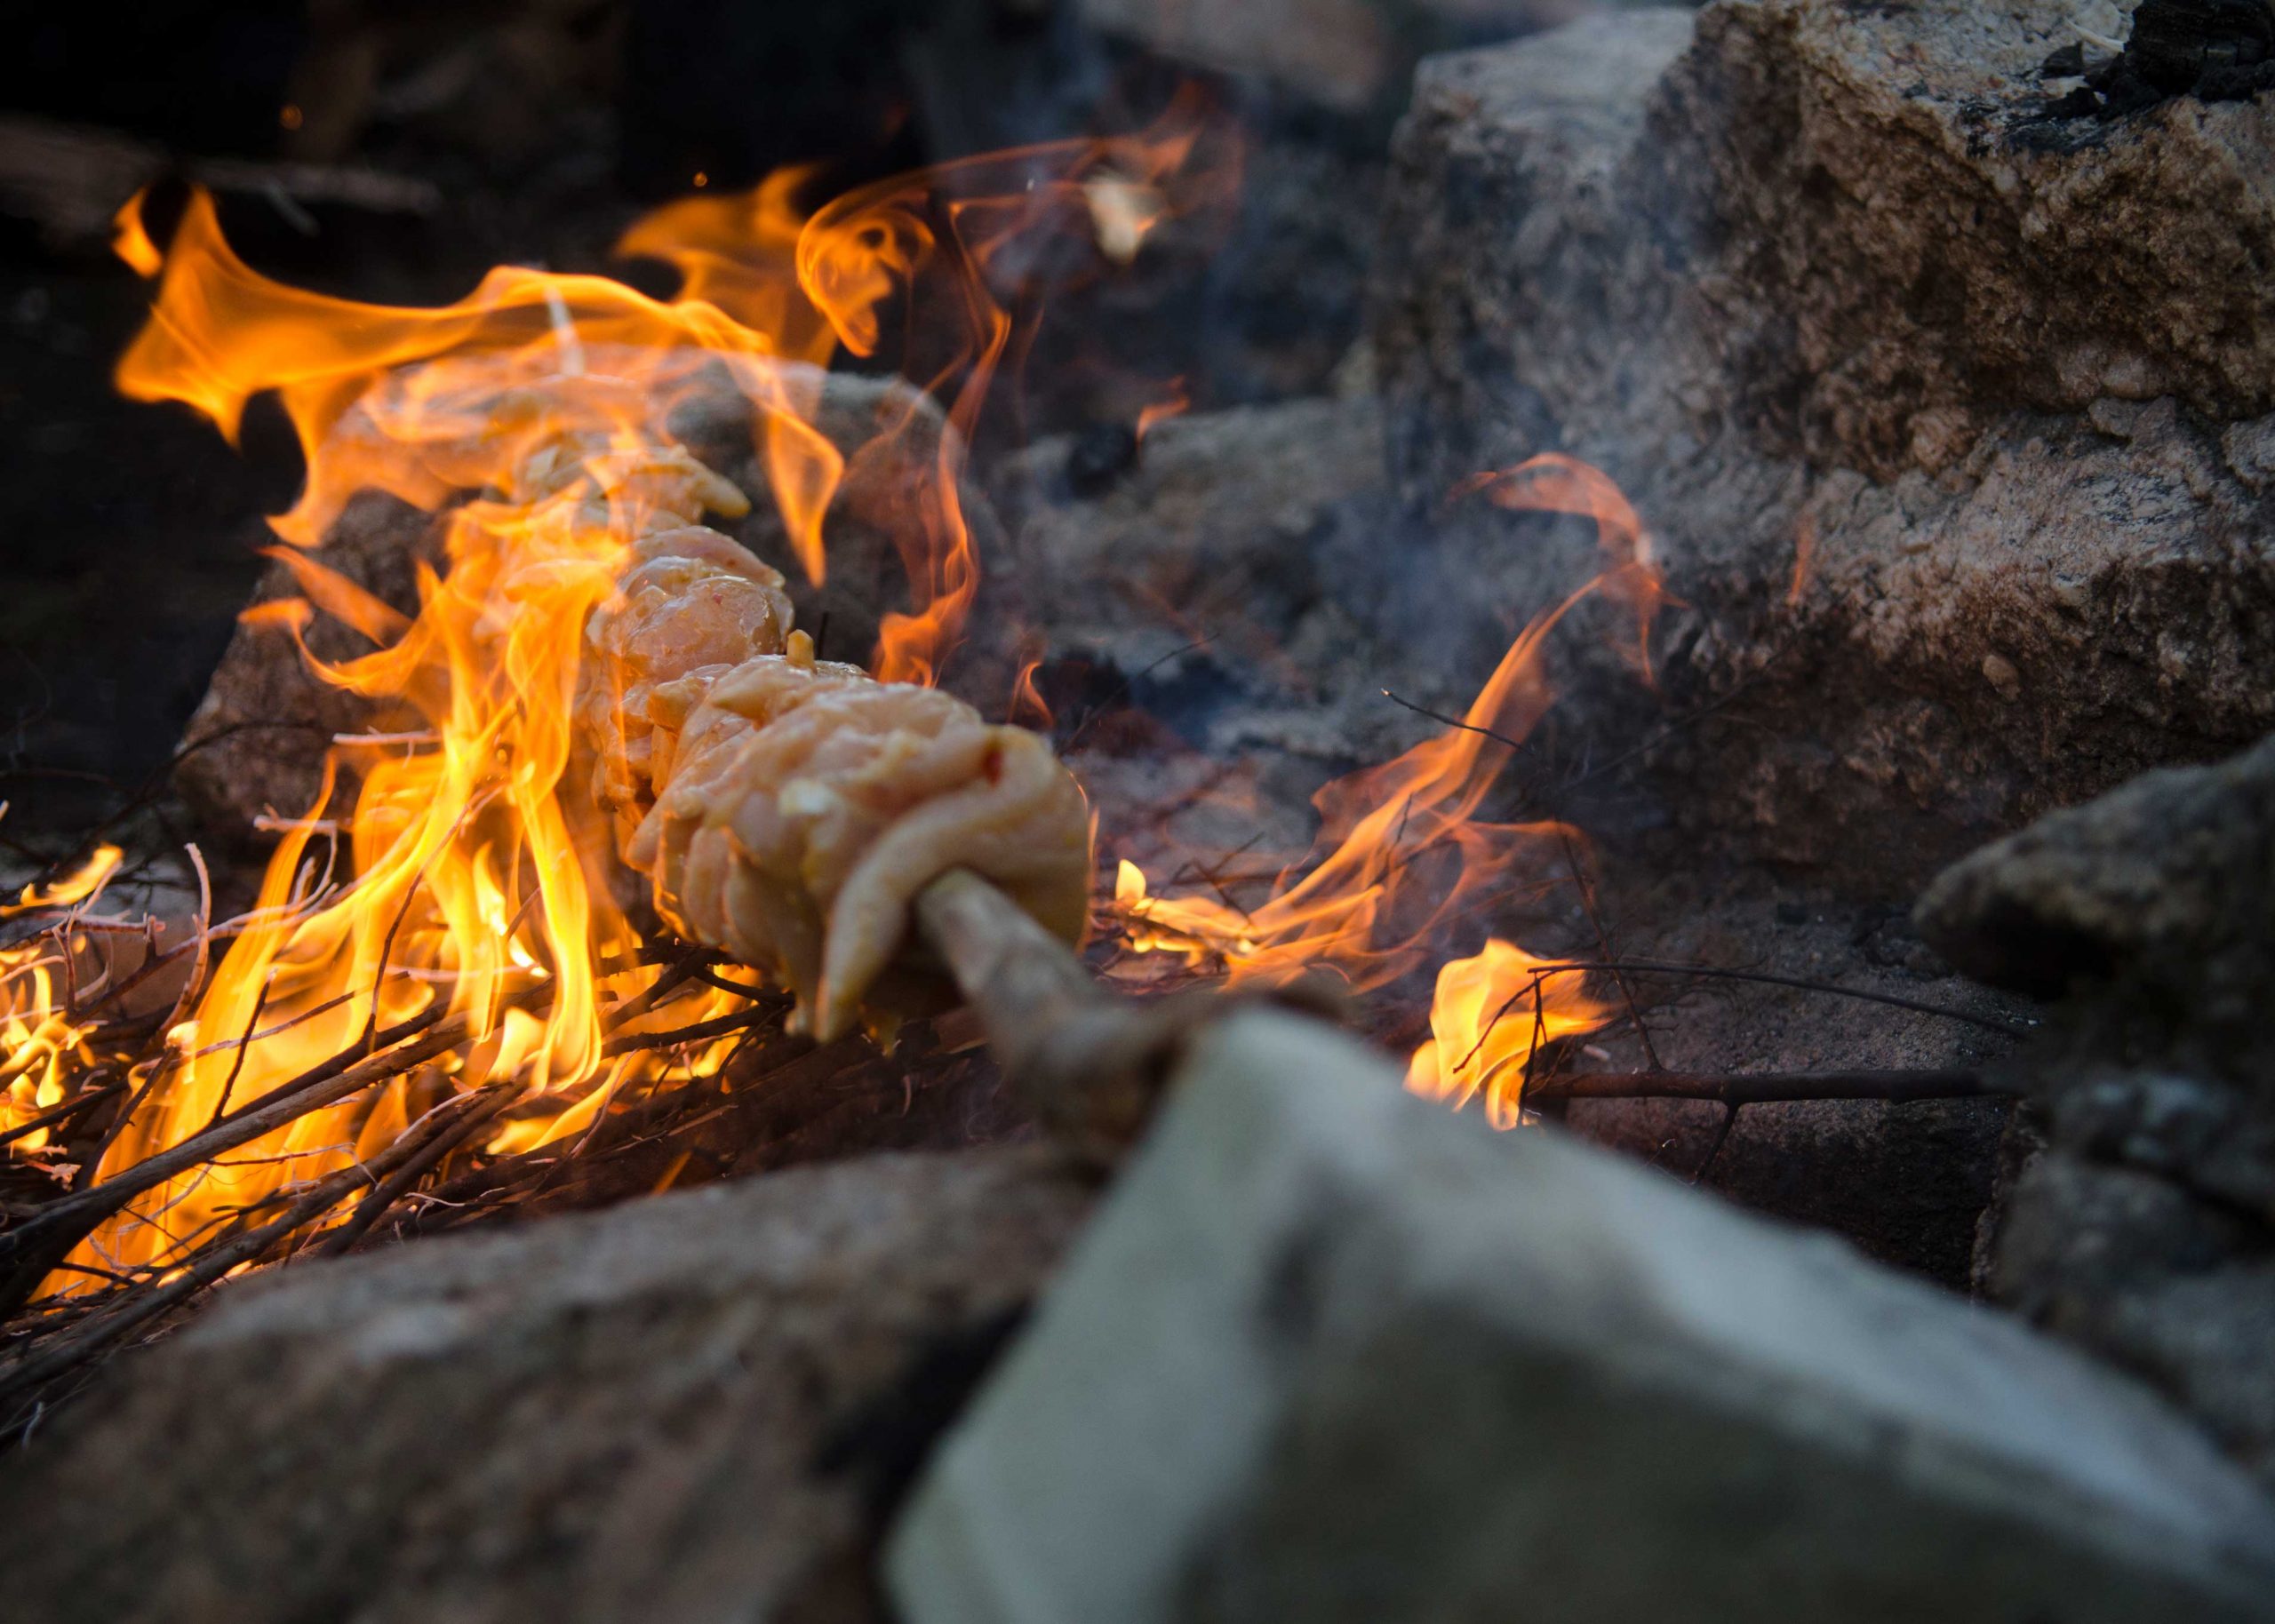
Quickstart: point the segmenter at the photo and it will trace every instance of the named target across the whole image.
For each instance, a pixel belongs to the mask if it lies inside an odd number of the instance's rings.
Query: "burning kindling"
[[[30,1305],[31,1341],[10,1383],[52,1373],[218,1278],[308,1245],[339,1251],[468,1158],[567,1157],[632,1103],[709,1083],[762,1027],[827,1045],[859,1022],[887,1046],[901,1022],[969,994],[1047,1121],[1126,1139],[1145,1100],[1078,1066],[1156,1072],[1173,1023],[1121,1010],[1068,977],[1092,914],[1090,820],[1074,780],[1042,740],[932,686],[963,633],[980,571],[961,494],[964,447],[1013,329],[988,272],[1015,245],[1098,222],[1099,198],[1145,175],[1149,213],[1114,219],[1104,258],[1127,261],[1150,223],[1212,184],[1185,171],[1201,127],[1183,104],[1146,136],[1019,153],[858,190],[802,216],[793,174],[747,195],[674,204],[627,234],[625,249],[675,264],[682,290],[664,302],[606,279],[499,268],[467,300],[433,311],[371,306],[299,291],[253,272],[228,247],[212,200],[194,193],[162,249],[137,197],[118,216],[120,253],[158,282],[152,319],[117,370],[128,395],[189,403],[234,438],[250,400],[274,393],[292,418],[307,474],[271,554],[299,590],[246,612],[250,634],[280,641],[373,720],[335,742],[315,803],[259,820],[281,837],[250,909],[218,920],[206,873],[185,941],[150,932],[147,961],[76,985],[116,847],[10,907],[51,923],[8,962],[8,1131],[20,1156],[76,1134],[85,1158],[3,1236],[12,1305]],[[1533,880],[1532,856],[1577,839],[1561,825],[1499,825],[1478,816],[1506,760],[1551,703],[1542,648],[1573,605],[1600,596],[1634,617],[1633,660],[1646,673],[1657,576],[1641,524],[1600,474],[1548,457],[1477,484],[1505,507],[1585,515],[1598,526],[1603,569],[1516,640],[1466,714],[1402,757],[1321,792],[1320,838],[1255,906],[1151,892],[1130,863],[1100,906],[1138,955],[1172,949],[1205,978],[1270,989],[1321,968],[1362,993],[1438,965],[1451,926]],[[816,427],[820,361],[874,353],[893,300],[922,311],[941,279],[962,290],[951,332],[909,335],[938,354],[949,424],[905,492],[910,607],[883,616],[870,670],[820,658],[775,568],[704,518],[748,515],[753,497],[698,458],[670,426],[686,402],[739,395],[792,564],[818,585],[829,569],[824,526],[847,456]],[[1498,939],[1445,967],[1410,1086],[1514,1121],[1537,1053],[1609,1017],[1572,974]],[[352,498],[373,490],[439,514],[440,557],[418,566],[416,605],[401,609],[325,561],[323,542]],[[307,636],[317,616],[354,631],[371,651],[326,659]],[[1054,1032],[1079,1015],[1091,1035],[1070,1053]],[[144,978],[172,1005],[124,999]]]
[[[116,848],[9,907],[52,927],[9,955],[6,1126],[20,1154],[100,1111],[100,1143],[68,1191],[5,1232],[12,1296],[72,1323],[140,1316],[162,1294],[301,1244],[362,1198],[353,1231],[461,1148],[496,1157],[572,1144],[617,1103],[708,1079],[789,992],[789,1029],[826,1044],[861,1018],[882,1038],[907,1013],[942,1007],[940,967],[909,950],[915,894],[949,870],[972,871],[1070,944],[1088,924],[1090,828],[1080,792],[1043,742],[930,686],[970,607],[978,566],[958,508],[959,435],[908,491],[913,605],[882,623],[874,671],[818,659],[773,569],[700,518],[747,513],[750,498],[695,459],[665,426],[675,405],[723,383],[751,403],[758,450],[798,566],[818,582],[827,568],[820,527],[844,458],[811,425],[816,359],[877,344],[880,306],[940,260],[968,286],[960,330],[940,345],[966,424],[1011,332],[983,272],[1002,244],[1084,218],[1086,176],[1174,171],[1199,128],[1181,112],[1144,138],[1042,150],[851,194],[807,218],[789,211],[790,176],[745,197],[676,204],[630,233],[627,250],[674,259],[686,285],[668,304],[603,279],[501,269],[451,308],[389,310],[301,293],[252,273],[224,243],[212,202],[195,194],[163,252],[147,234],[139,197],[119,217],[121,251],[160,276],[153,319],[118,370],[128,394],[189,402],[234,437],[248,399],[274,391],[298,428],[308,470],[301,500],[274,525],[301,594],[249,612],[260,634],[291,640],[311,670],[389,720],[334,745],[316,805],[271,822],[282,835],[251,910],[225,923],[201,903],[170,1013],[87,1022],[118,990],[73,981]],[[371,489],[442,512],[443,560],[419,568],[416,611],[406,615],[325,563],[321,544],[348,498]],[[326,662],[302,635],[321,613],[377,645],[361,657]],[[946,243],[925,216],[936,197],[949,212]]]

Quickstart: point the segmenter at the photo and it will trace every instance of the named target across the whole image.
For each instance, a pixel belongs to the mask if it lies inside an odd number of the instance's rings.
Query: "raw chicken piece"
[[[615,451],[595,460],[637,479],[638,511],[665,515],[630,547],[616,598],[592,616],[576,714],[595,765],[593,794],[615,817],[620,856],[650,882],[659,911],[677,930],[776,975],[798,996],[797,1023],[826,1041],[862,1015],[890,1022],[922,988],[902,959],[914,896],[937,876],[961,866],[991,880],[1054,934],[1078,943],[1086,926],[1090,863],[1087,809],[1076,784],[1040,737],[1018,728],[986,724],[970,705],[932,689],[875,682],[855,666],[817,662],[806,635],[794,632],[781,577],[728,537],[691,522],[716,495],[700,465]],[[549,448],[531,484],[562,489]]]

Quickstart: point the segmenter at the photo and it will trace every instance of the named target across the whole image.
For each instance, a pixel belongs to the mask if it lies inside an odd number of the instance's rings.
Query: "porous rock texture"
[[[2124,27],[2061,0],[1936,0],[1890,7],[1815,0],[1716,0],[1696,15],[1674,10],[1592,19],[1531,41],[1426,61],[1396,147],[1375,330],[1395,476],[1411,506],[1435,506],[1463,476],[1559,449],[1600,466],[1652,527],[1680,605],[1666,624],[1659,701],[1643,705],[1623,676],[1580,674],[1566,717],[1624,748],[1643,738],[1674,813],[1703,829],[1750,831],[1757,850],[1900,896],[1970,844],[2159,763],[2218,756],[2275,721],[2275,549],[2264,494],[2275,473],[2275,194],[2266,169],[2275,103],[2171,100],[2116,122],[2053,118],[2040,66],[2084,20]],[[1562,585],[1500,518],[1478,512],[1440,542],[1444,572],[1545,604]]]
[[[826,584],[816,588],[797,564],[752,436],[752,407],[722,371],[700,375],[668,419],[671,432],[698,457],[754,498],[749,516],[723,529],[786,577],[799,625],[820,634],[825,657],[867,662],[884,613],[909,606],[905,547],[924,545],[920,494],[937,488],[941,436],[953,433],[935,402],[902,381],[786,367],[792,390],[811,399],[811,425],[848,459],[825,524],[829,547]],[[185,744],[198,744],[177,769],[176,783],[211,840],[245,845],[257,840],[252,821],[265,813],[298,817],[313,805],[333,733],[388,730],[404,714],[344,693],[313,674],[280,627],[240,624],[185,732]],[[407,613],[416,613],[415,562],[443,563],[441,521],[387,496],[368,492],[355,498],[313,558]],[[330,617],[317,615],[307,633],[311,650],[331,662],[370,652],[371,644]],[[995,554],[1001,532],[983,491],[968,480],[959,492],[961,511],[984,558]],[[275,563],[261,577],[253,601],[299,594],[292,573]],[[979,681],[992,693],[1008,687],[1008,673],[989,669]],[[604,347],[590,357],[596,369],[608,362]]]
[[[2063,992],[2048,1032],[2020,1061],[2045,1124],[2046,1148],[2024,1166],[1991,1249],[1991,1288],[2047,1325],[2142,1373],[2197,1413],[2235,1453],[2275,1484],[2275,738],[2217,766],[2154,771],[2095,801],[2055,814],[1966,858],[1936,881],[1919,908],[1921,931],[1959,965],[1994,983]]]
[[[81,1400],[0,1466],[0,1551],[11,1620],[238,1624],[303,1620],[669,1621],[731,1619],[858,1624],[882,1618],[869,1575],[871,1542],[914,1465],[998,1349],[1088,1206],[1088,1186],[1045,1152],[1032,1150],[880,1158],[718,1186],[485,1236],[423,1241],[393,1254],[295,1267],[231,1287],[186,1332],[115,1364]]]
[[[1162,1115],[1046,1292],[1034,1320],[932,1459],[886,1551],[893,1598],[910,1624],[1153,1624],[1156,1620],[1808,1620],[2261,1619],[2275,1616],[2275,1509],[2190,1427],[2143,1391],[2018,1325],[1865,1263],[1840,1244],[1769,1225],[1549,1130],[1502,1134],[1400,1093],[1395,1069],[1321,1025],[1255,1013],[1220,1022],[1196,1042]]]

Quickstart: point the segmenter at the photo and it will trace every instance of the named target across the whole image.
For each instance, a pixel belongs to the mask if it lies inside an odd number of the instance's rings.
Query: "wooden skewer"
[[[1056,1138],[1099,1160],[1114,1159],[1141,1132],[1194,1014],[1190,997],[1141,1006],[1103,988],[1074,952],[989,882],[967,870],[955,870],[930,883],[916,898],[918,929],[979,1019],[986,1039],[1012,1085]]]
[[[959,870],[933,881],[917,898],[918,929],[979,1017],[984,1035],[1016,1089],[1055,1135],[1103,1159],[1112,1159],[1137,1138],[1169,1079],[1183,1046],[1201,1025],[1230,1010],[1237,1000],[1202,991],[1140,1004],[1104,989],[1074,953],[983,878]],[[1692,1099],[1731,1106],[1793,1101],[1845,1100],[1893,1103],[2003,1096],[2013,1087],[1975,1071],[1922,1069],[1748,1074],[1656,1071],[1544,1077],[1525,1090],[1529,1103],[1588,1099]],[[1318,1004],[1297,989],[1292,1002]]]

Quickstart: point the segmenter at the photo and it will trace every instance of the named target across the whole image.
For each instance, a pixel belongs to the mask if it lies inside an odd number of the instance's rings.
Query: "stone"
[[[1991,1294],[2045,1327],[2143,1377],[2197,1417],[2232,1455],[2275,1488],[2275,1384],[2267,1380],[2275,1354],[2275,1266],[2267,1262],[2269,1230],[2206,1200],[2184,1182],[2070,1146],[2057,1130],[2055,1145],[2024,1169],[1993,1244],[1988,1283]]]
[[[812,424],[848,460],[825,523],[829,564],[824,586],[808,581],[795,559],[753,442],[750,404],[722,373],[677,404],[669,426],[678,438],[753,498],[752,513],[741,521],[714,521],[789,577],[798,625],[820,633],[826,657],[867,662],[883,616],[909,603],[902,543],[917,545],[925,527],[917,493],[934,488],[946,418],[931,398],[899,379],[811,371]],[[360,700],[317,679],[280,628],[240,623],[185,733],[185,744],[210,739],[183,761],[176,783],[210,839],[243,848],[257,842],[256,817],[304,816],[320,790],[323,757],[333,734],[421,725],[414,715]],[[408,614],[417,612],[414,563],[443,564],[441,525],[435,517],[377,492],[355,498],[315,558]],[[983,558],[1000,552],[1000,528],[977,482],[963,482],[961,507]],[[371,651],[370,642],[321,614],[307,632],[311,650],[332,662]],[[291,572],[275,563],[258,583],[253,601],[299,595]],[[1007,684],[1007,674],[988,667],[979,682],[993,697]]]
[[[2271,739],[2217,765],[2152,771],[2084,806],[2059,811],[1964,858],[1940,875],[1920,899],[1916,913],[1922,931],[1956,966],[1984,981],[2046,995],[2117,975],[2151,983],[2201,1008],[2224,1002],[2238,1027],[2257,1027],[2266,993],[2275,987],[2275,739]]]
[[[1609,1071],[1666,1068],[1702,1073],[1815,1072],[1848,1069],[1991,1071],[2015,1045],[2027,1005],[1960,978],[1912,936],[1904,917],[1767,873],[1685,868],[1678,855],[1659,862],[1614,856],[1603,864],[1597,908],[1621,958],[1664,964],[1737,967],[1781,978],[1778,983],[1632,974],[1628,980],[1654,1040],[1646,1052],[1623,1017],[1588,1039],[1600,1055],[1569,1055],[1567,1066]],[[1909,1102],[1819,1100],[1746,1106],[1726,1126],[1723,1108],[1708,1101],[1571,1101],[1563,1125],[1590,1142],[1613,1146],[1760,1213],[1833,1231],[1876,1260],[1964,1292],[1975,1276],[1979,1219],[1995,1196],[2011,1101],[1981,1098]],[[1584,919],[1575,939],[1526,938],[1534,950],[1595,956],[1593,932]],[[1617,1007],[1624,1002],[1608,977],[1595,984]],[[1819,989],[1906,999],[1905,1007]]]
[[[1088,1187],[1045,1153],[1029,1150],[881,1158],[654,1198],[614,1209],[276,1271],[232,1285],[184,1332],[117,1361],[0,1470],[0,1547],[10,1618],[35,1621],[503,1620],[880,1620],[867,1550],[901,1484],[997,1348],[1086,1209]]]
[[[1002,609],[982,617],[981,637],[1003,635],[1005,626],[1041,634],[1051,653],[1109,665],[1143,686],[1137,701],[1161,719],[1214,743],[1209,725],[1234,693],[1275,695],[1312,712],[1337,698],[1371,647],[1361,631],[1361,601],[1373,587],[1362,553],[1369,501],[1382,493],[1384,458],[1379,413],[1370,398],[1301,400],[1171,418],[1152,426],[1117,476],[1082,491],[1090,442],[1083,438],[1049,437],[1004,462],[991,486],[1008,527],[1005,549],[988,589]]]
[[[2062,995],[2042,1035],[2016,1062],[2046,1124],[2047,1151],[2024,1170],[1991,1245],[1990,1289],[2035,1319],[2144,1374],[2200,1417],[2233,1453],[2275,1484],[2275,1046],[2264,1016],[2275,992],[2275,738],[2216,765],[2152,771],[2092,802],[2058,812],[1963,859],[1933,882],[1916,911],[1921,932],[1956,964],[1986,981]]]
[[[2120,122],[2055,116],[2038,65],[2100,15],[2056,0],[1856,6],[1832,0],[1720,0],[1695,14],[1672,9],[1585,20],[1534,40],[1425,61],[1395,147],[1374,326],[1394,477],[1410,508],[1433,508],[1463,477],[1557,450],[1602,466],[1652,528],[1673,595],[1656,697],[1605,659],[1569,681],[1565,722],[1614,752],[1646,741],[1649,776],[1688,825],[1893,900],[1980,840],[2157,765],[2217,757],[2275,725],[2275,550],[2263,455],[2275,395],[2275,291],[2251,268],[2275,250],[2275,194],[2263,184],[2275,102],[2171,100]],[[1545,606],[1570,587],[1554,550],[1511,541],[1540,525],[1470,506],[1438,544],[1440,578],[1488,583],[1492,602]]]
[[[1550,1131],[1505,1134],[1401,1095],[1395,1069],[1323,1028],[1272,1013],[1228,1019],[1197,1041],[1169,1103],[1012,1349],[927,1467],[886,1548],[888,1583],[908,1624],[1149,1620],[1754,1618],[1818,1620],[2258,1619],[2275,1613],[2275,1512],[2248,1481],[2142,1389],[2022,1326],[1864,1262],[1841,1244],[1769,1225]]]
[[[1521,35],[1568,20],[1585,7],[1585,0],[1248,0],[1237,5],[1188,4],[1177,0],[1082,0],[1082,19],[1098,30],[1136,40],[1157,52],[1223,72],[1259,76],[1344,114],[1377,112],[1403,94],[1414,62],[1429,51]]]
[[[241,617],[185,730],[174,784],[208,840],[226,851],[250,849],[263,841],[256,818],[298,818],[318,811],[324,757],[335,734],[423,726],[414,713],[364,700],[318,678],[283,628]],[[415,565],[442,562],[440,530],[431,515],[376,491],[352,498],[316,555],[318,561],[404,613],[416,612]],[[318,614],[305,629],[309,651],[334,664],[371,652],[373,644],[338,620]],[[302,595],[293,575],[282,561],[271,561],[255,585],[251,606]]]
[[[1430,728],[1382,697],[1386,676],[1411,657],[1435,671],[1437,649],[1394,648],[1372,633],[1373,603],[1390,589],[1399,554],[1383,545],[1386,518],[1380,416],[1370,396],[1303,399],[1178,416],[1154,424],[1112,478],[1094,477],[1092,436],[1050,436],[1002,462],[990,487],[1008,535],[972,622],[982,659],[1041,658],[1038,685],[1058,711],[1057,741],[1085,778],[1115,851],[1152,868],[1153,836],[1211,856],[1241,847],[1293,856],[1308,844],[1314,823],[1308,799],[1329,777],[1395,756]],[[1492,670],[1491,663],[1441,676],[1473,687]]]

